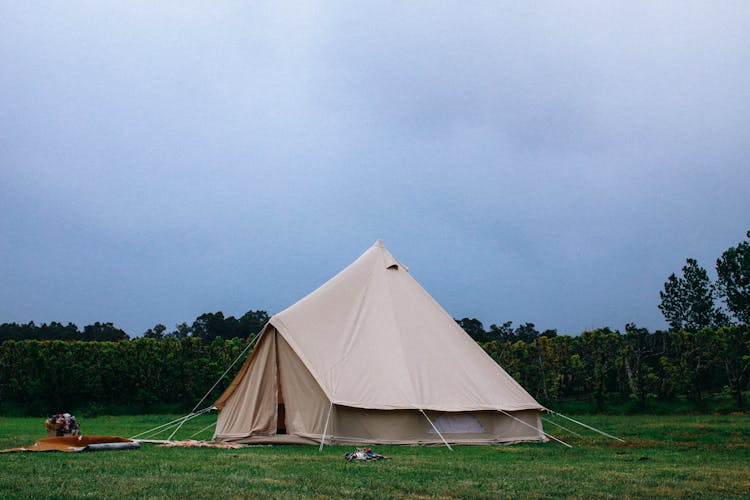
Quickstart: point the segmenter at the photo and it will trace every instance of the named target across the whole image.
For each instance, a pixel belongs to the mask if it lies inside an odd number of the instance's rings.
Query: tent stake
[[[319,449],[319,452],[322,452],[325,440],[326,435],[331,414],[332,413],[333,403],[331,402],[329,407],[329,411],[327,416],[321,441]]]

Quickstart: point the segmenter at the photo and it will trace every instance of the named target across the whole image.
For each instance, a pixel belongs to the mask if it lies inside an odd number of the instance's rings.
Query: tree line
[[[184,322],[176,325],[173,330],[167,332],[167,327],[160,323],[145,331],[141,336],[158,340],[171,338],[179,340],[191,337],[210,342],[217,338],[229,339],[251,335],[259,332],[270,318],[265,310],[250,310],[238,318],[231,316],[225,317],[222,311],[201,314],[190,324]],[[83,341],[123,341],[131,338],[125,331],[115,326],[110,322],[87,325],[81,331],[76,324],[70,322],[65,325],[59,322],[44,323],[37,325],[32,321],[26,324],[10,323],[0,324],[0,342],[7,340],[60,340]]]
[[[589,402],[598,411],[607,411],[624,402],[633,411],[649,410],[655,401],[686,401],[699,410],[717,396],[725,395],[732,404],[726,409],[743,409],[750,378],[750,325],[654,332],[628,324],[623,333],[605,328],[586,331],[577,336],[541,334],[530,323],[513,328],[509,325],[504,331],[512,336],[477,342],[487,353],[542,404],[553,407],[558,404],[573,401]],[[97,408],[103,411],[122,411],[137,412],[190,410],[250,342],[250,338],[216,339],[208,342],[196,337],[156,339],[141,337],[118,342],[11,340],[0,343],[0,413],[19,409],[30,414]],[[242,363],[237,363],[206,403],[210,404],[230,381]]]
[[[210,343],[198,338],[189,337],[179,340],[171,337],[165,339],[139,338],[128,341],[107,342],[93,341],[67,341],[9,340],[0,344],[0,413],[17,413],[29,415],[43,415],[62,411],[91,413],[131,413],[189,411],[220,377],[246,346],[249,340],[237,338],[230,340],[215,339]],[[232,379],[228,376],[219,385],[213,397],[205,402],[208,407]],[[241,363],[234,366],[235,372]]]
[[[540,402],[551,404],[572,400],[587,400],[595,403],[597,411],[603,411],[609,400],[629,400],[635,410],[647,410],[653,400],[671,401],[685,398],[699,408],[707,397],[725,394],[733,398],[735,408],[742,409],[745,405],[744,392],[750,388],[750,325],[737,325],[695,330],[650,331],[632,324],[626,325],[624,332],[603,328],[583,332],[578,336],[559,335],[553,330],[538,332],[530,322],[513,329],[511,323],[485,331],[478,320],[470,320],[474,328],[471,333],[481,347]],[[465,319],[458,324],[467,324]]]
[[[70,322],[65,325],[59,322],[45,323],[38,325],[32,321],[26,324],[8,323],[0,324],[0,341],[11,340],[56,340],[79,341],[116,341],[129,339],[128,334],[123,330],[115,326],[110,322],[103,323],[97,322],[91,325],[86,325],[81,331],[76,324]]]

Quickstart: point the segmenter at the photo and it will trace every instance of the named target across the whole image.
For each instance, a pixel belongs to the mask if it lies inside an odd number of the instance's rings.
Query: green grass
[[[121,497],[393,497],[553,498],[558,497],[661,497],[684,496],[722,498],[750,496],[750,415],[703,416],[583,416],[581,420],[626,439],[624,444],[597,437],[577,438],[546,424],[546,429],[576,446],[571,450],[554,443],[507,446],[477,446],[455,447],[453,452],[443,447],[377,446],[374,451],[390,456],[392,460],[370,463],[346,463],[342,456],[354,447],[326,447],[321,454],[315,446],[262,446],[231,450],[184,448],[165,448],[147,444],[138,450],[82,453],[29,453],[0,455],[0,498]],[[129,436],[170,420],[169,416],[131,416],[82,419],[81,427],[85,434]],[[44,434],[43,418],[0,418],[0,449],[29,444]],[[177,438],[186,438],[216,417],[208,416],[189,422]]]

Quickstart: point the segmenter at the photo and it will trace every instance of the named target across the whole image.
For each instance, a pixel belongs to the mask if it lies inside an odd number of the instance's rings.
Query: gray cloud
[[[114,321],[135,335],[159,321],[171,325],[212,309],[238,315],[251,307],[279,311],[313,289],[380,237],[453,316],[476,316],[488,324],[512,320],[570,332],[601,325],[620,327],[630,320],[653,328],[665,326],[656,307],[661,284],[691,255],[709,269],[722,250],[742,239],[747,228],[750,95],[748,8],[743,2],[631,4],[546,3],[535,7],[497,4],[307,4],[260,6],[237,3],[47,3],[0,6],[0,135],[2,266],[0,321]]]

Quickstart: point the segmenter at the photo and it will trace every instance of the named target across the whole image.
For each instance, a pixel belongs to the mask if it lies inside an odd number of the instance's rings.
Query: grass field
[[[638,416],[580,417],[585,421],[627,440],[624,444],[598,437],[577,437],[546,424],[546,429],[575,446],[572,450],[555,443],[506,446],[454,447],[454,452],[442,447],[377,446],[374,451],[393,457],[387,461],[348,464],[342,456],[353,447],[326,447],[322,453],[312,446],[261,446],[232,450],[161,447],[146,443],[139,450],[80,453],[29,453],[0,455],[0,498],[89,497],[367,497],[472,497],[476,498],[543,497],[650,497],[685,496],[717,498],[750,497],[750,415],[718,416]],[[170,420],[168,416],[95,417],[80,422],[85,434],[118,435],[127,437]],[[30,444],[45,433],[42,419],[0,418],[0,449]],[[177,438],[186,438],[212,421],[209,416],[189,422]]]

